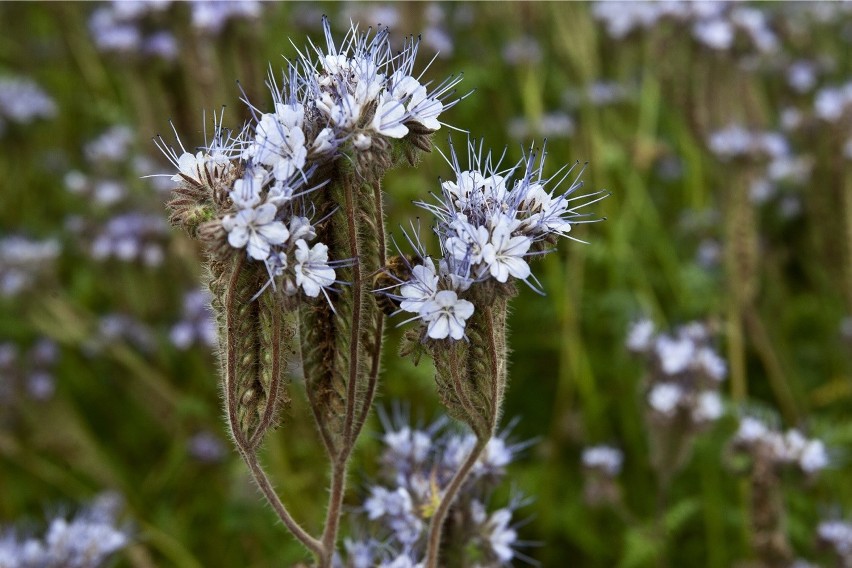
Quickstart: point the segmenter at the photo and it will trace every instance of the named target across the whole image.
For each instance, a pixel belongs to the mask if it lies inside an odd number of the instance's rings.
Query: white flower
[[[723,415],[723,406],[722,401],[718,393],[714,391],[706,391],[699,394],[697,398],[696,404],[692,412],[693,420],[698,423],[715,421]]]
[[[257,206],[261,200],[260,194],[263,182],[263,173],[257,175],[251,176],[237,180],[234,184],[234,186],[229,195],[236,206],[241,209],[248,209]]]
[[[403,554],[390,561],[386,561],[380,564],[378,568],[423,568],[424,564],[423,562],[416,563],[408,554]]]
[[[447,252],[460,261],[467,261],[471,265],[475,265],[481,262],[483,258],[483,253],[489,241],[490,237],[488,230],[482,226],[476,227],[460,219],[453,223],[456,235],[447,239],[445,245]]]
[[[385,434],[382,439],[385,445],[388,446],[388,451],[392,452],[398,458],[409,459],[415,463],[421,463],[426,459],[432,446],[432,440],[429,435],[419,430],[412,431],[407,425],[398,431],[390,431]]]
[[[816,473],[826,468],[829,464],[829,458],[824,443],[819,440],[812,439],[807,442],[801,452],[799,459],[800,468],[806,473],[811,474]]]
[[[610,476],[616,476],[621,470],[623,459],[623,454],[619,449],[604,445],[600,445],[584,449],[582,456],[582,462],[585,467],[592,469],[598,469]]]
[[[437,291],[437,287],[439,278],[436,274],[434,264],[428,257],[423,264],[414,266],[412,270],[412,278],[400,287],[400,295],[404,298],[400,304],[400,308],[405,311],[418,313],[425,302],[434,298]]]
[[[523,236],[512,237],[510,232],[503,224],[494,229],[490,241],[483,250],[483,261],[488,265],[490,273],[498,282],[506,282],[510,275],[524,281],[530,274],[530,267],[522,257],[530,248],[532,241],[529,237]]]
[[[631,327],[627,338],[626,345],[629,350],[638,352],[642,352],[647,350],[651,347],[655,329],[654,324],[651,320],[646,318],[635,322]]]
[[[183,181],[183,175],[198,182],[202,181],[201,168],[204,166],[206,159],[203,152],[199,152],[195,155],[185,151],[179,158],[177,163],[180,173],[173,176],[170,180],[178,182]]]
[[[482,187],[484,180],[483,176],[477,171],[465,171],[458,174],[456,182],[448,181],[442,183],[442,187],[451,197],[454,204],[460,208],[464,208],[471,193],[478,190]]]
[[[723,381],[727,373],[727,366],[725,362],[715,351],[708,347],[704,347],[699,349],[696,355],[697,364],[707,375],[717,381]]]
[[[365,501],[364,506],[370,520],[375,520],[384,516],[397,517],[407,515],[413,511],[413,502],[407,490],[401,487],[392,492],[380,486],[376,486],[371,489],[371,496]]]
[[[417,89],[421,87],[419,81],[409,75],[402,75],[399,71],[394,73],[392,78],[393,82],[393,86],[391,90],[391,94],[396,101],[405,102]]]
[[[284,223],[275,220],[277,210],[274,205],[267,203],[259,207],[243,209],[233,216],[228,214],[222,221],[222,226],[228,233],[228,243],[235,248],[242,248],[247,246],[247,251],[250,257],[256,260],[265,260],[270,254],[272,245],[283,244],[289,237],[289,233]]]
[[[669,383],[661,383],[654,386],[648,394],[648,403],[655,411],[667,416],[671,416],[683,398],[683,391],[678,385]]]
[[[382,135],[394,138],[404,138],[408,133],[408,128],[402,123],[406,115],[404,106],[389,95],[385,94],[380,100],[376,109],[371,125],[372,129]]]
[[[369,149],[372,144],[372,138],[362,133],[357,133],[353,139],[353,144],[356,149],[363,151]]]
[[[448,337],[458,340],[464,336],[465,321],[474,313],[474,306],[471,302],[458,298],[455,291],[444,290],[437,293],[435,297],[424,302],[419,311],[420,315],[428,324],[427,335],[433,339],[444,339]]]
[[[435,98],[428,98],[426,87],[422,86],[414,90],[408,105],[408,112],[412,121],[418,122],[426,128],[434,131],[440,129],[441,124],[437,119],[443,110],[443,104]]]
[[[331,285],[334,281],[336,276],[334,270],[328,266],[328,247],[322,243],[318,243],[310,248],[304,240],[300,239],[296,243],[295,255],[296,259],[295,273],[297,286],[301,286],[307,296],[312,297],[317,297],[322,289]]]
[[[695,354],[695,346],[693,341],[688,338],[681,338],[675,339],[669,336],[664,335],[657,338],[656,351],[661,366],[664,373],[668,375],[674,375],[684,371],[688,368]]]
[[[737,440],[748,443],[754,443],[764,438],[768,433],[768,429],[764,423],[752,417],[745,416],[741,419],[739,427],[735,437]]]
[[[852,523],[839,520],[834,520],[830,521],[823,521],[818,527],[817,532],[820,539],[832,545],[837,553],[843,557],[847,557],[852,554]]]
[[[321,130],[317,135],[312,145],[312,151],[321,154],[328,153],[334,149],[334,143],[335,135],[333,129],[326,127]]]
[[[500,509],[491,515],[488,522],[488,528],[490,531],[488,538],[489,543],[494,554],[501,563],[509,563],[514,557],[514,552],[511,546],[517,541],[517,532],[509,526],[511,519],[511,512],[507,509]]]
[[[316,233],[308,218],[299,216],[293,216],[290,221],[290,238],[294,241],[302,239],[306,241],[310,241],[316,237]]]

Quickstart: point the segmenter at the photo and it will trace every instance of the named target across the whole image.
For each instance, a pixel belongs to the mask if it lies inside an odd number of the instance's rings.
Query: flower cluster
[[[595,17],[604,23],[609,35],[616,39],[622,39],[637,29],[649,29],[664,21],[670,21],[682,25],[691,26],[692,37],[700,44],[715,51],[728,51],[736,47],[738,38],[761,53],[771,53],[778,50],[780,40],[772,29],[770,18],[766,11],[755,8],[722,1],[691,2],[683,0],[676,0],[667,2],[657,2],[643,1],[626,3],[596,2],[593,12]]]
[[[121,499],[113,494],[104,494],[99,497],[88,507],[79,512],[73,519],[69,520],[62,516],[57,516],[51,520],[43,538],[19,538],[14,531],[6,531],[0,537],[0,566],[12,568],[97,568],[104,565],[115,553],[128,545],[131,540],[127,529],[118,527],[116,521]]]
[[[169,12],[173,4],[172,0],[115,0],[94,10],[89,21],[89,28],[94,43],[101,51],[108,52],[140,54],[168,60],[176,59],[179,51],[178,40],[170,30],[167,22],[175,18]],[[219,35],[230,20],[257,20],[262,12],[263,4],[256,0],[192,0],[185,3],[190,11],[190,23],[195,30],[207,35]]]
[[[421,202],[416,204],[432,213],[437,221],[436,232],[440,241],[442,257],[436,265],[417,242],[420,263],[411,267],[411,278],[399,280],[398,294],[388,294],[399,303],[400,310],[415,314],[425,327],[425,335],[432,339],[463,339],[466,322],[474,313],[474,303],[467,299],[478,285],[489,281],[502,285],[521,279],[534,288],[535,279],[528,263],[529,257],[548,251],[544,248],[560,237],[567,237],[572,225],[588,217],[578,210],[606,196],[605,192],[576,196],[571,195],[582,186],[578,175],[563,193],[557,187],[573,172],[574,167],[564,168],[549,178],[544,177],[543,169],[546,152],[542,150],[539,158],[534,151],[511,167],[503,169],[493,161],[490,153],[482,155],[482,146],[469,141],[469,166],[463,170],[453,147],[448,161],[453,168],[455,180],[442,182],[438,204]]]
[[[102,261],[112,258],[125,262],[141,261],[147,266],[159,266],[165,258],[163,243],[168,235],[168,226],[161,216],[135,212],[131,212],[110,218],[94,237],[89,250],[91,257],[95,260]]]
[[[33,81],[24,77],[5,76],[0,78],[0,134],[4,129],[6,121],[13,123],[26,124],[40,118],[51,118],[57,114],[57,108],[55,102]]]
[[[845,568],[852,566],[852,522],[836,520],[821,522],[817,529],[817,533],[820,541],[830,546],[832,550],[839,560],[838,566]]]
[[[736,158],[750,157],[775,159],[784,157],[789,155],[789,148],[787,140],[780,133],[772,132],[753,131],[737,124],[732,124],[724,128],[711,133],[707,142],[709,148],[714,155],[724,161]]]
[[[650,417],[653,421],[667,423],[682,420],[695,427],[715,421],[723,414],[723,407],[719,392],[719,385],[725,379],[727,372],[726,364],[709,344],[710,335],[708,329],[702,324],[695,322],[680,327],[674,335],[655,333],[654,324],[649,320],[640,320],[632,326],[626,342],[629,350],[643,354],[648,358],[650,369],[646,398]]]
[[[31,240],[21,236],[13,235],[0,239],[0,296],[13,297],[31,288],[38,278],[50,269],[60,253],[60,243],[54,239],[39,241]]]
[[[603,505],[613,505],[619,503],[621,496],[620,488],[616,482],[616,478],[621,471],[624,457],[622,451],[614,447],[603,445],[599,445],[584,449],[582,455],[582,461],[584,477],[584,484],[583,493],[585,502],[592,507]]]
[[[169,336],[173,345],[179,349],[185,350],[195,343],[199,343],[208,347],[215,347],[217,343],[217,332],[212,310],[210,304],[211,298],[208,291],[199,289],[190,291],[184,295],[183,308],[183,319],[172,326]]]
[[[382,415],[385,431],[382,441],[385,447],[381,457],[384,484],[372,485],[362,510],[375,529],[367,532],[379,537],[347,542],[347,567],[370,566],[416,566],[422,558],[429,520],[452,477],[477,442],[474,436],[457,433],[446,429],[446,421],[440,420],[425,428],[413,428],[398,416],[393,421]],[[460,517],[456,529],[463,532],[457,542],[461,543],[464,553],[486,561],[484,565],[493,566],[508,565],[513,558],[523,557],[515,548],[520,544],[517,533],[511,524],[513,511],[523,503],[515,498],[509,506],[489,513],[485,505],[491,492],[505,475],[505,468],[525,445],[507,443],[507,431],[491,440],[465,483],[451,514]]]
[[[227,132],[215,123],[214,141],[195,154],[161,147],[179,171],[172,179],[188,187],[175,191],[179,197],[172,203],[177,223],[185,222],[199,200],[194,190],[212,187],[216,206],[213,234],[220,227],[231,249],[244,249],[251,260],[264,262],[273,284],[280,280],[285,293],[292,296],[300,290],[310,297],[318,297],[336,281],[335,265],[348,259],[329,259],[328,244],[316,240],[317,230],[311,218],[316,210],[310,196],[328,181],[320,175],[339,157],[346,156],[362,167],[362,175],[369,175],[371,169],[389,165],[389,149],[393,141],[404,139],[420,149],[427,146],[426,136],[440,128],[439,116],[456,101],[445,101],[460,78],[451,78],[431,90],[412,75],[419,42],[409,39],[400,53],[392,53],[386,28],[372,35],[359,33],[354,25],[339,46],[332,40],[328,19],[322,20],[327,44],[325,50],[312,45],[317,60],[304,53],[289,68],[282,88],[271,76],[269,82],[275,112],[256,114],[255,120],[238,134]],[[196,197],[192,202],[183,197]]]
[[[817,92],[814,101],[814,112],[817,117],[824,121],[833,123],[841,120],[844,116],[848,116],[852,110],[852,82],[837,86],[826,87]]]
[[[53,374],[53,369],[59,357],[59,349],[55,342],[47,338],[41,338],[36,341],[22,354],[18,344],[8,342],[0,343],[0,408],[13,408],[18,400],[18,394],[23,392],[32,399],[39,401],[51,398],[55,391],[55,380]]]
[[[582,456],[582,463],[585,468],[598,471],[610,477],[615,477],[620,473],[623,462],[623,453],[617,448],[605,445],[599,445],[584,449]]]
[[[154,333],[146,323],[130,315],[121,313],[109,313],[99,318],[95,332],[87,338],[83,345],[83,352],[90,356],[95,356],[110,345],[118,343],[125,342],[141,351],[150,353],[156,347],[156,339]]]
[[[757,418],[746,416],[741,419],[739,427],[732,440],[733,449],[746,453],[756,459],[765,461],[776,466],[793,465],[806,474],[813,475],[818,473],[830,465],[829,456],[825,445],[820,439],[810,439],[806,437],[797,429],[791,429],[784,433],[769,426]]]

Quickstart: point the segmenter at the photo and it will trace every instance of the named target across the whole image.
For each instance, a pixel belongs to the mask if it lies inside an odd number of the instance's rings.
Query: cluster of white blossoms
[[[852,565],[852,522],[839,520],[824,521],[818,526],[817,531],[818,536],[821,541],[831,546],[841,563],[838,565],[846,567]]]
[[[597,471],[609,477],[615,477],[621,472],[624,457],[622,451],[615,447],[604,445],[599,445],[583,449],[582,457],[582,463],[585,468]]]
[[[126,528],[119,527],[117,521],[118,508],[121,503],[120,497],[112,494],[102,494],[89,507],[80,511],[74,518],[69,520],[62,516],[57,516],[50,520],[49,525],[43,537],[18,538],[14,532],[0,531],[0,566],[12,568],[50,568],[54,567],[77,568],[95,568],[106,566],[111,557],[118,551],[128,546],[131,542],[131,536]]]
[[[790,155],[789,144],[783,134],[771,131],[761,131],[751,130],[739,124],[731,124],[723,128],[712,132],[708,138],[707,143],[711,152],[723,161],[741,157],[753,157],[775,159],[785,158]]]
[[[633,324],[626,343],[629,350],[647,355],[651,365],[647,395],[648,407],[653,416],[664,421],[671,420],[678,416],[685,416],[692,424],[699,425],[717,420],[723,413],[724,408],[718,391],[721,382],[725,379],[727,372],[726,363],[709,344],[710,334],[704,325],[693,322],[679,328],[674,335],[655,333],[654,324],[649,320],[641,320]]]
[[[423,428],[411,427],[404,416],[395,416],[393,420],[380,413],[385,429],[381,459],[382,482],[369,487],[369,495],[363,503],[363,511],[370,524],[362,533],[384,535],[384,541],[373,539],[351,540],[346,543],[346,560],[340,565],[353,568],[373,566],[419,566],[425,552],[429,520],[455,473],[476,443],[475,436],[446,430],[447,420],[441,419]],[[520,499],[513,499],[509,506],[489,511],[485,504],[494,488],[505,476],[507,467],[526,445],[507,443],[508,429],[491,439],[475,466],[454,507],[466,520],[459,525],[458,539],[465,544],[465,555],[476,550],[475,557],[489,566],[507,565],[514,559],[524,557],[516,549],[519,544],[518,534],[512,524],[514,510],[523,504]]]
[[[810,439],[806,437],[797,429],[791,429],[784,433],[769,426],[757,418],[746,416],[741,419],[739,428],[733,439],[734,446],[779,465],[794,465],[810,476],[817,473],[829,466],[830,462],[825,444],[820,439]]]
[[[374,34],[359,34],[354,24],[339,47],[332,40],[328,19],[322,20],[327,44],[325,50],[311,45],[316,57],[301,52],[295,63],[291,63],[281,89],[271,75],[269,82],[275,112],[255,114],[254,121],[234,136],[215,124],[214,142],[195,154],[185,151],[181,154],[162,146],[180,172],[171,179],[201,186],[222,178],[232,183],[228,191],[230,210],[220,219],[230,247],[245,250],[249,259],[265,263],[273,286],[279,280],[286,294],[294,294],[299,290],[313,298],[324,292],[336,281],[335,264],[351,259],[328,259],[328,244],[313,241],[317,233],[311,221],[314,210],[310,195],[329,181],[312,175],[341,156],[385,150],[390,140],[428,134],[440,128],[439,115],[457,101],[446,102],[461,77],[451,77],[431,90],[412,74],[419,43],[411,38],[400,52],[393,53],[386,28]]]
[[[637,29],[650,30],[668,21],[684,28],[691,25],[691,35],[697,43],[715,51],[728,51],[744,43],[754,48],[756,52],[764,54],[777,52],[780,45],[779,39],[772,27],[772,13],[750,6],[716,0],[697,2],[682,0],[671,0],[664,2],[638,1],[626,3],[595,2],[592,15],[604,25],[610,37],[621,40]]]
[[[534,288],[536,282],[528,263],[530,256],[547,252],[544,245],[569,234],[573,223],[581,222],[589,215],[578,210],[608,195],[604,191],[578,196],[571,195],[582,186],[578,174],[567,190],[560,192],[557,187],[574,171],[574,166],[562,169],[550,178],[545,178],[543,171],[546,152],[542,150],[539,158],[534,151],[511,167],[501,170],[499,162],[495,164],[490,153],[483,156],[481,147],[470,141],[468,145],[468,169],[462,169],[453,145],[448,161],[454,170],[455,180],[442,182],[438,203],[416,203],[436,216],[437,224],[435,229],[440,241],[442,257],[437,264],[420,249],[418,254],[422,262],[411,268],[411,278],[400,282],[399,294],[391,296],[400,302],[400,310],[412,313],[425,324],[427,337],[434,339],[463,339],[466,322],[474,313],[474,304],[463,297],[475,286],[489,280],[501,283],[522,280]]]

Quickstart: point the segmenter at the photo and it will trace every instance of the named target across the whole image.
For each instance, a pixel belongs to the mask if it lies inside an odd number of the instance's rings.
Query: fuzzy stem
[[[237,392],[232,383],[236,380],[237,370],[237,364],[239,356],[237,347],[232,340],[233,333],[237,326],[235,313],[233,309],[225,309],[226,346],[225,363],[225,371],[224,375],[227,416],[230,430],[239,451],[243,454],[248,451],[248,444],[239,425]],[[241,255],[236,262],[226,292],[225,304],[229,306],[236,291],[239,280],[240,272],[245,262],[245,258]]]
[[[332,562],[342,509],[343,498],[345,494],[346,476],[349,456],[351,452],[347,452],[346,456],[342,455],[332,463],[332,477],[326,521],[322,537],[323,554],[320,558],[319,568],[328,568],[332,567]]]
[[[267,501],[290,532],[310,551],[318,558],[322,558],[325,554],[325,548],[321,542],[306,532],[292,517],[274,490],[268,477],[259,464],[257,459],[257,455],[253,453],[245,453],[241,451],[241,455],[251,471],[254,481],[263,493]]]
[[[443,525],[449,510],[464,482],[475,465],[488,443],[489,439],[482,437],[477,437],[477,442],[465,461],[453,476],[434,514],[430,523],[426,561],[426,568],[437,568],[438,564]]]
[[[336,541],[345,489],[349,457],[354,446],[356,426],[357,387],[359,379],[359,360],[361,353],[360,335],[361,331],[363,280],[360,244],[358,232],[356,200],[354,182],[351,175],[342,175],[345,204],[346,224],[348,235],[350,257],[357,260],[352,272],[351,296],[352,298],[346,407],[341,447],[338,452],[332,459],[332,476],[328,506],[322,540],[324,553],[320,560],[320,568],[330,568]]]
[[[352,304],[350,338],[349,373],[347,384],[346,414],[343,431],[343,446],[340,453],[344,466],[354,443],[353,434],[353,427],[357,402],[357,385],[359,377],[359,358],[361,350],[360,331],[361,332],[363,280],[360,245],[356,219],[357,211],[355,205],[355,199],[352,175],[343,175],[343,181],[348,233],[350,248],[349,253],[356,263],[352,271],[353,280],[351,286]]]
[[[367,419],[375,396],[381,364],[381,351],[384,326],[384,316],[383,312],[378,312],[378,319],[375,337],[375,342],[377,346],[377,351],[374,355],[368,378],[367,390],[354,428],[354,437],[357,438]],[[373,195],[378,223],[376,223],[378,246],[378,264],[381,268],[386,265],[386,241],[382,193],[380,181],[376,181],[373,185]]]

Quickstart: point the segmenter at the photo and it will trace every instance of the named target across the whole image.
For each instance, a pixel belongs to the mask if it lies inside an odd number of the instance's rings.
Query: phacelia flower
[[[582,185],[578,176],[563,193],[548,188],[549,184],[559,186],[573,171],[573,167],[564,168],[551,177],[543,177],[545,152],[543,148],[540,155],[534,151],[512,166],[504,169],[494,162],[490,153],[483,155],[481,145],[468,142],[468,168],[461,167],[454,146],[447,160],[454,170],[454,179],[443,181],[437,203],[416,203],[434,215],[443,258],[439,259],[437,272],[432,261],[423,250],[417,250],[423,266],[414,266],[408,279],[400,282],[399,288],[385,292],[399,302],[401,311],[416,313],[425,328],[424,336],[434,339],[461,339],[464,335],[465,322],[474,312],[476,287],[489,280],[501,284],[523,281],[536,288],[528,260],[533,255],[549,252],[547,246],[559,237],[567,237],[573,224],[587,222],[588,214],[580,210],[605,197],[607,192],[598,192],[588,195],[572,196]]]
[[[444,339],[448,337],[458,340],[464,336],[465,322],[474,312],[474,305],[467,300],[459,299],[455,291],[443,290],[436,294],[434,298],[424,302],[420,308],[419,312],[428,325],[427,335],[433,339]]]

